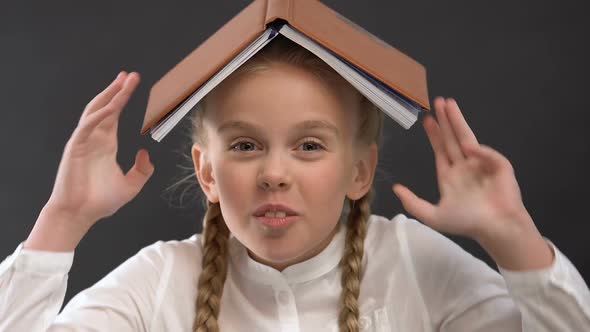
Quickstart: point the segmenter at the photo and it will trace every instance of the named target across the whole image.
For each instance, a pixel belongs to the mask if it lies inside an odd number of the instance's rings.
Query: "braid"
[[[196,317],[193,330],[197,332],[219,332],[219,326],[217,321],[220,309],[221,298],[227,273],[227,244],[229,235],[229,231],[222,216],[219,203],[212,203],[208,202],[208,205],[204,220],[204,226],[203,233],[204,239],[202,265],[202,270],[198,282],[196,306]]]
[[[373,188],[367,194],[355,202],[351,201],[351,210],[348,217],[346,239],[344,252],[339,265],[340,265],[342,273],[341,277],[342,291],[340,299],[341,309],[339,317],[339,328],[341,332],[359,332],[359,316],[358,299],[360,291],[360,282],[362,271],[362,260],[364,252],[364,241],[366,236],[369,217],[371,213],[370,208],[370,204],[373,194]]]

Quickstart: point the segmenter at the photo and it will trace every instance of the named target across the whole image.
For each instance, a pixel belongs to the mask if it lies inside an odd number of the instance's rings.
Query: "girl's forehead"
[[[247,119],[261,121],[268,120],[294,122],[316,119],[332,122],[339,127],[352,121],[351,117],[359,101],[357,95],[339,86],[331,85],[309,70],[287,65],[277,65],[263,70],[244,74],[225,82],[207,98],[207,112],[212,116],[212,120],[217,123],[239,119]]]

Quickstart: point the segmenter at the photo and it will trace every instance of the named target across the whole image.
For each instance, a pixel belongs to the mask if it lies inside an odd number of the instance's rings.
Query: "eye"
[[[242,140],[235,143],[230,146],[230,151],[243,152],[252,152],[257,148],[256,144],[250,141],[246,140]],[[303,148],[302,151],[307,152],[311,152],[326,149],[320,143],[315,141],[311,139],[307,139],[298,146]]]
[[[300,146],[304,147],[304,151],[310,152],[319,150],[323,150],[324,148],[321,144],[311,139],[307,139],[307,140],[303,142]]]
[[[244,140],[243,140],[231,145],[230,150],[239,152],[243,152],[254,151],[253,149],[255,149],[257,145],[252,142]]]

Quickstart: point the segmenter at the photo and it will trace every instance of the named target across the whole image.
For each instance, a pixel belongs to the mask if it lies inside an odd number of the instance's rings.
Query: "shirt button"
[[[371,323],[370,318],[369,318],[365,316],[361,316],[359,320],[359,325],[361,330],[366,330],[370,327]]]
[[[287,291],[280,291],[278,294],[278,299],[281,304],[286,305],[289,303],[289,295]]]

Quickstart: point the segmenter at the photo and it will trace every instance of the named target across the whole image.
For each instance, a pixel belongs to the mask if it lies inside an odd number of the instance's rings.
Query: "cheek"
[[[317,163],[300,174],[298,174],[297,181],[300,183],[298,187],[301,192],[301,196],[304,200],[306,205],[314,210],[314,214],[320,215],[330,220],[339,215],[347,189],[350,175],[348,169],[344,167],[345,163],[341,161],[334,160],[329,162]]]
[[[298,177],[299,181],[305,184],[305,187],[318,193],[324,193],[326,194],[339,192],[343,190],[346,185],[345,176],[346,178],[346,173],[340,163],[318,163],[303,171]]]
[[[240,206],[246,203],[246,198],[252,196],[252,188],[255,188],[255,179],[252,167],[253,166],[246,163],[235,162],[230,160],[224,160],[216,164],[220,165],[215,170],[215,178],[220,198],[223,201],[231,202],[231,205],[236,205]]]

